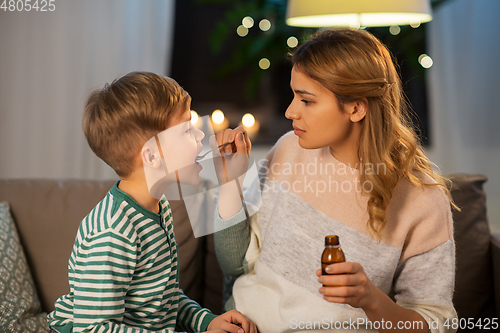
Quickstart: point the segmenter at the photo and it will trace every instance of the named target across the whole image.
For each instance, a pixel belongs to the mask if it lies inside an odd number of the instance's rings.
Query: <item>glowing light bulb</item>
[[[271,27],[271,22],[267,19],[262,19],[259,23],[259,28],[263,31],[268,31]]]
[[[298,39],[296,37],[292,36],[287,39],[287,45],[291,48],[295,48],[298,44]]]
[[[212,114],[211,119],[212,117],[212,121],[216,124],[222,124],[224,121],[225,117],[222,111],[220,110],[215,110]]]
[[[197,112],[193,110],[189,111],[191,112],[191,123],[194,125],[198,122],[199,118],[199,116]]]
[[[248,127],[252,127],[255,123],[255,119],[253,115],[249,113],[246,113],[242,118],[242,122],[243,126]]]
[[[245,28],[249,29],[249,28],[253,27],[254,23],[253,17],[247,16],[242,19],[242,24]]]
[[[409,25],[413,28],[417,28],[420,27],[421,23],[419,22],[414,22],[416,23],[412,23]]]
[[[262,58],[259,62],[259,66],[262,70],[266,70],[270,67],[270,63],[269,59],[265,58]]]

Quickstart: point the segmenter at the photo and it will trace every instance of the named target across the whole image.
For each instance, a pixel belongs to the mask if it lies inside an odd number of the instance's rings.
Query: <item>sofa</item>
[[[12,218],[13,230],[0,229],[0,332],[40,332],[46,314],[54,309],[54,302],[59,296],[68,293],[67,264],[80,221],[105,195],[116,181],[77,180],[5,179],[0,181],[0,202],[10,210],[10,214],[0,215],[0,219]],[[500,237],[494,237],[490,233],[486,216],[486,198],[482,187],[487,178],[481,175],[458,174],[449,176],[452,180],[451,193],[461,212],[454,211],[455,235],[457,259],[454,303],[460,318],[473,318],[484,321],[500,317]],[[184,203],[180,201],[171,201],[176,239],[179,245],[180,273],[181,287],[187,295],[219,315],[222,307],[223,276],[217,262],[213,242],[213,235],[194,238]],[[200,202],[197,209],[204,212],[214,199],[206,197],[205,202]],[[15,279],[25,279],[21,286],[16,285]],[[199,187],[209,186],[208,181],[201,181]],[[19,260],[25,258],[26,266]],[[17,257],[12,251],[19,251]],[[17,258],[12,265],[12,257]]]

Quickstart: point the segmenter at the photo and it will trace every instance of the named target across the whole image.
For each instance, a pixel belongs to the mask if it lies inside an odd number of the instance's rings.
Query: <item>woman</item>
[[[225,307],[234,307],[256,323],[261,332],[278,332],[305,329],[377,330],[381,332],[404,329],[416,332],[443,332],[456,314],[452,304],[454,280],[454,255],[453,225],[450,208],[450,197],[441,177],[434,173],[410,124],[405,106],[400,80],[387,48],[366,30],[321,30],[292,55],[291,87],[295,97],[284,115],[293,121],[294,132],[284,135],[271,150],[261,171],[260,184],[262,204],[258,212],[246,219],[235,182],[221,186],[216,224],[221,229],[240,220],[245,221],[215,233],[217,255],[224,273],[238,278],[234,284],[232,297]],[[321,276],[319,259],[324,245],[324,236],[338,234],[347,262],[330,265],[327,270],[328,275]],[[217,133],[217,144],[234,141],[234,147],[226,146],[225,152],[249,153],[251,145],[238,129]],[[227,155],[225,163],[229,173],[242,163]],[[247,192],[257,193],[260,186],[252,186]]]

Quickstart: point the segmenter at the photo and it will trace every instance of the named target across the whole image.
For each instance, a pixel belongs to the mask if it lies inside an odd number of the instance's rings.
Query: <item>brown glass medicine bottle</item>
[[[337,235],[329,235],[325,237],[325,248],[322,254],[321,258],[321,262],[322,276],[327,274],[325,270],[327,266],[334,263],[345,262],[345,257],[344,253],[340,247],[339,238]]]

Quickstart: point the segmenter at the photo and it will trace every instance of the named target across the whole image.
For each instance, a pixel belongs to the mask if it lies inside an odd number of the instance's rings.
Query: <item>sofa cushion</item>
[[[48,327],[46,317],[46,313],[41,313],[41,307],[33,280],[28,267],[22,246],[21,245],[15,224],[10,213],[8,202],[0,202],[0,332],[48,332]]]
[[[195,237],[193,231],[193,227],[191,223],[183,200],[170,200],[173,216],[175,237],[179,247],[180,275],[180,286],[189,297],[216,314],[220,314],[222,309],[222,273],[215,255],[215,251],[213,241],[213,234],[209,234],[201,237]],[[198,185],[195,193],[204,193],[204,195],[191,197],[189,205],[191,212],[191,216],[199,214],[198,217],[209,216],[213,216],[214,210],[214,198],[208,190],[212,185],[210,181],[206,180],[202,180]]]
[[[54,303],[57,298],[69,292],[68,271],[68,262],[73,246],[79,223],[104,196],[116,181],[55,180],[41,179],[13,179],[0,181],[0,201],[8,201],[17,227],[36,286],[38,290],[43,311],[51,312],[54,308]]]
[[[72,250],[79,223],[104,196],[113,185],[115,180],[106,181],[90,180],[0,179],[0,201],[9,201],[12,213],[16,221],[19,233],[39,294],[43,310],[49,312],[54,310],[54,303],[57,298],[69,292],[69,286],[67,272],[68,261]],[[180,268],[180,285],[186,295],[219,314],[221,300],[221,296],[217,294],[206,297],[206,290],[218,290],[222,288],[222,274],[217,264],[212,264],[207,272],[205,261],[214,262],[213,245],[206,242],[212,235],[198,238],[194,238],[184,203],[180,201],[170,201],[174,222],[174,231],[179,248]],[[207,281],[208,272],[212,275]],[[203,180],[201,186],[205,186]]]
[[[453,210],[454,228],[454,234],[456,246],[456,276],[455,291],[453,301],[459,317],[464,318],[491,318],[495,317],[493,277],[493,273],[490,244],[490,232],[486,212],[486,197],[482,186],[487,179],[484,175],[462,174],[448,175],[452,182],[451,193],[456,204],[461,208],[460,212]]]

